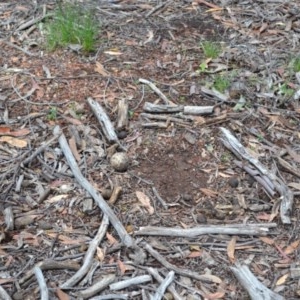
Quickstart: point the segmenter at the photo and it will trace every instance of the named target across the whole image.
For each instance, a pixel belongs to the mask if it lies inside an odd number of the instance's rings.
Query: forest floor
[[[6,299],[40,299],[42,292],[47,290],[51,299],[161,299],[156,293],[162,281],[152,274],[158,272],[163,279],[170,275],[169,291],[163,291],[165,299],[265,299],[262,295],[273,295],[274,299],[300,299],[300,206],[298,202],[300,193],[300,72],[300,3],[296,1],[205,1],[199,0],[149,1],[77,1],[92,10],[100,26],[95,51],[86,53],[74,45],[49,51],[45,48],[44,16],[57,8],[56,1],[11,1],[0,2],[0,187],[1,227],[0,250],[0,295]],[[116,131],[118,142],[111,144],[87,101],[90,97],[103,107]],[[244,282],[237,274],[245,265],[266,290],[253,296],[248,289],[254,283]],[[116,152],[126,152],[130,164],[125,172],[114,171],[109,158]],[[92,188],[100,194],[97,201],[70,166],[70,156]],[[120,102],[128,106],[126,126],[118,128]],[[216,58],[208,57],[202,45],[217,44],[221,49]],[[191,107],[209,109],[205,114],[186,113]],[[168,112],[155,113],[146,109],[151,104]],[[105,218],[107,202],[114,217],[109,216],[110,226]],[[130,278],[134,282],[121,287],[113,285]],[[67,157],[63,143],[65,137],[72,154]],[[232,140],[240,143],[236,149],[232,146]],[[175,106],[179,111],[171,113]]]

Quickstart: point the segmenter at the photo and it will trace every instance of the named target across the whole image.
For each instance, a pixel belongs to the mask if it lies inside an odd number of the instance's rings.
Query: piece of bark
[[[90,107],[101,126],[104,134],[107,139],[110,143],[119,143],[119,141],[113,126],[106,112],[99,103],[95,101],[90,97],[88,97],[87,101]]]
[[[5,208],[3,212],[4,218],[5,218],[6,230],[13,230],[15,225],[14,224],[14,218],[13,211],[11,206],[10,206],[6,208]]]
[[[254,275],[249,269],[246,265],[241,265],[237,263],[236,262],[235,267],[230,267],[235,276],[248,293],[253,300],[284,300],[284,297],[283,297],[264,286]]]
[[[118,117],[117,124],[116,128],[118,131],[127,129],[128,127],[128,101],[125,99],[120,99],[118,103]]]

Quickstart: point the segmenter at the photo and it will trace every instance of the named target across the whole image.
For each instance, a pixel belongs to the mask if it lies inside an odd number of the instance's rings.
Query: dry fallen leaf
[[[207,196],[214,197],[218,196],[218,193],[210,189],[204,188],[200,188],[200,191],[206,195]]]
[[[106,234],[106,238],[108,239],[110,246],[111,246],[117,243],[117,241],[112,235],[107,232]]]
[[[75,138],[73,135],[69,140],[69,145],[73,155],[74,155],[75,158],[77,162],[79,162],[81,158],[78,152],[76,143]]]
[[[293,242],[288,246],[286,248],[283,252],[288,255],[289,254],[293,253],[299,246],[300,242],[300,240],[297,240]]]
[[[137,191],[136,190],[136,195],[138,199],[142,205],[142,206],[146,208],[150,215],[152,215],[154,213],[154,209],[151,205],[151,203],[149,197],[144,194],[143,192]]]
[[[266,237],[259,237],[260,240],[269,245],[274,245],[275,241],[273,239]]]
[[[121,260],[117,260],[117,262],[119,269],[121,273],[121,275],[124,275],[126,271],[126,266]]]
[[[202,256],[202,252],[200,251],[193,251],[186,257],[188,258],[192,258],[201,257]]]
[[[227,246],[227,254],[232,264],[233,263],[235,262],[235,251],[236,241],[237,237],[235,236],[233,236],[229,242]]]
[[[281,285],[285,283],[289,276],[289,274],[286,274],[282,276],[277,280],[276,285],[277,286]]]
[[[96,67],[94,69],[96,72],[104,76],[109,76],[109,72],[107,72],[102,64],[98,62],[96,62]]]
[[[19,148],[23,148],[27,147],[27,141],[15,138],[8,136],[3,136],[1,137],[0,138],[0,142],[5,142],[15,147]]]
[[[97,248],[97,257],[100,262],[103,262],[105,255],[105,253],[102,248],[98,247]]]
[[[62,289],[57,288],[55,291],[56,295],[59,299],[60,300],[70,300],[70,296],[61,290]]]

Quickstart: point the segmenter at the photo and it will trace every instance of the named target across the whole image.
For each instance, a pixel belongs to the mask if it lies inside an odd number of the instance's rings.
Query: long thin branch
[[[81,186],[88,191],[104,214],[108,216],[110,222],[117,232],[123,243],[128,247],[134,246],[134,241],[131,237],[127,232],[124,227],[115,214],[102,197],[100,193],[97,192],[91,184],[82,174],[73,155],[68,143],[64,134],[59,137],[59,143],[61,148],[72,171],[76,179]],[[56,126],[54,129],[54,134],[56,135],[61,131],[60,126]]]
[[[184,237],[189,237],[191,238],[206,234],[219,234],[242,235],[251,235],[265,236],[269,231],[268,226],[263,226],[266,224],[262,224],[259,226],[253,226],[247,224],[245,225],[241,224],[237,224],[237,226],[231,225],[233,226],[225,226],[211,225],[199,226],[192,228],[185,228],[187,229],[180,228],[158,227],[151,226],[141,227],[137,232],[136,230],[135,235],[144,235],[161,236]]]

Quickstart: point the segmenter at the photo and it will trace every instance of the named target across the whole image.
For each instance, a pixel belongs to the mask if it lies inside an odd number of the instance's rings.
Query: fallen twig
[[[236,262],[235,267],[230,267],[235,276],[241,284],[247,291],[252,299],[255,300],[282,300],[285,298],[272,291],[263,285],[253,274],[246,265],[241,265],[237,263]]]
[[[34,269],[34,272],[37,279],[40,290],[40,299],[43,300],[48,300],[49,298],[49,292],[46,283],[45,279],[42,272],[40,268],[36,266]]]
[[[152,300],[158,300],[162,299],[166,289],[171,284],[174,279],[175,273],[174,271],[170,271],[166,277],[161,283],[156,292],[152,298]]]
[[[168,99],[153,83],[145,79],[140,78],[139,81],[141,83],[147,84],[165,103],[166,104],[172,104],[172,102],[168,100]]]
[[[124,289],[131,286],[136,285],[143,283],[150,282],[152,279],[153,278],[149,275],[142,275],[140,276],[139,276],[125,280],[114,283],[109,285],[110,290],[119,290]]]
[[[90,297],[91,297],[104,289],[109,285],[115,280],[116,276],[115,274],[106,274],[103,278],[102,280],[98,281],[93,285],[84,290],[79,293],[79,296],[85,299],[90,299]]]
[[[150,267],[146,270],[160,283],[162,283],[164,279],[163,278],[158,272],[156,269]],[[172,284],[168,286],[167,289],[170,293],[172,293],[174,299],[177,300],[183,300],[183,299],[177,292],[174,287]]]
[[[110,143],[114,142],[119,144],[119,141],[114,129],[114,128],[106,112],[105,111],[98,102],[94,101],[90,96],[87,100],[87,101],[94,114],[101,126],[104,134],[107,139]]]
[[[80,185],[88,191],[104,214],[107,215],[112,225],[118,233],[122,241],[127,247],[131,247],[134,245],[134,241],[127,232],[113,211],[102,197],[100,193],[96,191],[89,181],[83,176],[72,153],[65,136],[62,133],[59,139],[59,143],[63,152],[72,171],[76,179]],[[59,126],[54,127],[54,134],[58,134],[61,130]]]
[[[192,238],[200,235],[211,234],[218,234],[241,235],[251,235],[266,236],[269,231],[269,227],[264,224],[260,224],[259,226],[251,226],[251,224],[247,224],[245,225],[241,224],[237,224],[237,226],[233,225],[228,226],[220,225],[211,225],[199,226],[192,228],[174,228],[158,227],[150,226],[142,227],[137,231],[135,231],[135,235],[144,235],[161,236],[184,237]]]
[[[12,300],[12,299],[1,285],[0,286],[0,299],[3,300]]]
[[[40,268],[42,270],[55,270],[64,269],[62,270],[68,269],[73,270],[77,270],[79,269],[79,265],[77,263],[73,262],[60,262],[52,260],[46,260],[36,264],[35,266]],[[25,276],[19,280],[19,284],[21,285],[31,278],[34,274],[34,269],[31,269],[31,270],[27,272]]]
[[[70,287],[72,287],[82,279],[88,271],[90,267],[92,264],[93,258],[99,244],[103,238],[107,230],[109,223],[109,221],[107,215],[104,215],[101,225],[99,228],[97,233],[93,240],[90,242],[89,247],[85,255],[83,263],[80,269],[70,278],[63,284],[59,287],[62,289],[66,289]]]
[[[260,177],[266,176],[270,180],[281,197],[281,207],[280,211],[281,221],[285,224],[290,224],[291,222],[290,216],[292,209],[294,196],[292,192],[284,183],[284,182],[260,163],[259,160],[250,155],[250,154],[244,147],[230,132],[230,131],[222,127],[220,128],[222,135],[221,139],[226,148],[233,152],[238,158],[242,158],[246,160],[254,166],[258,170]]]
[[[216,276],[212,275],[201,275],[197,273],[191,271],[176,267],[170,263],[162,256],[148,244],[145,242],[143,242],[143,246],[148,252],[151,255],[165,267],[176,272],[177,274],[185,276],[201,281],[219,283],[221,283],[221,279]]]
[[[44,143],[39,147],[28,157],[23,161],[22,160],[21,166],[25,166],[29,164],[34,158],[44,150],[55,141],[57,140],[61,133],[60,131],[57,135],[55,135],[47,141]]]

